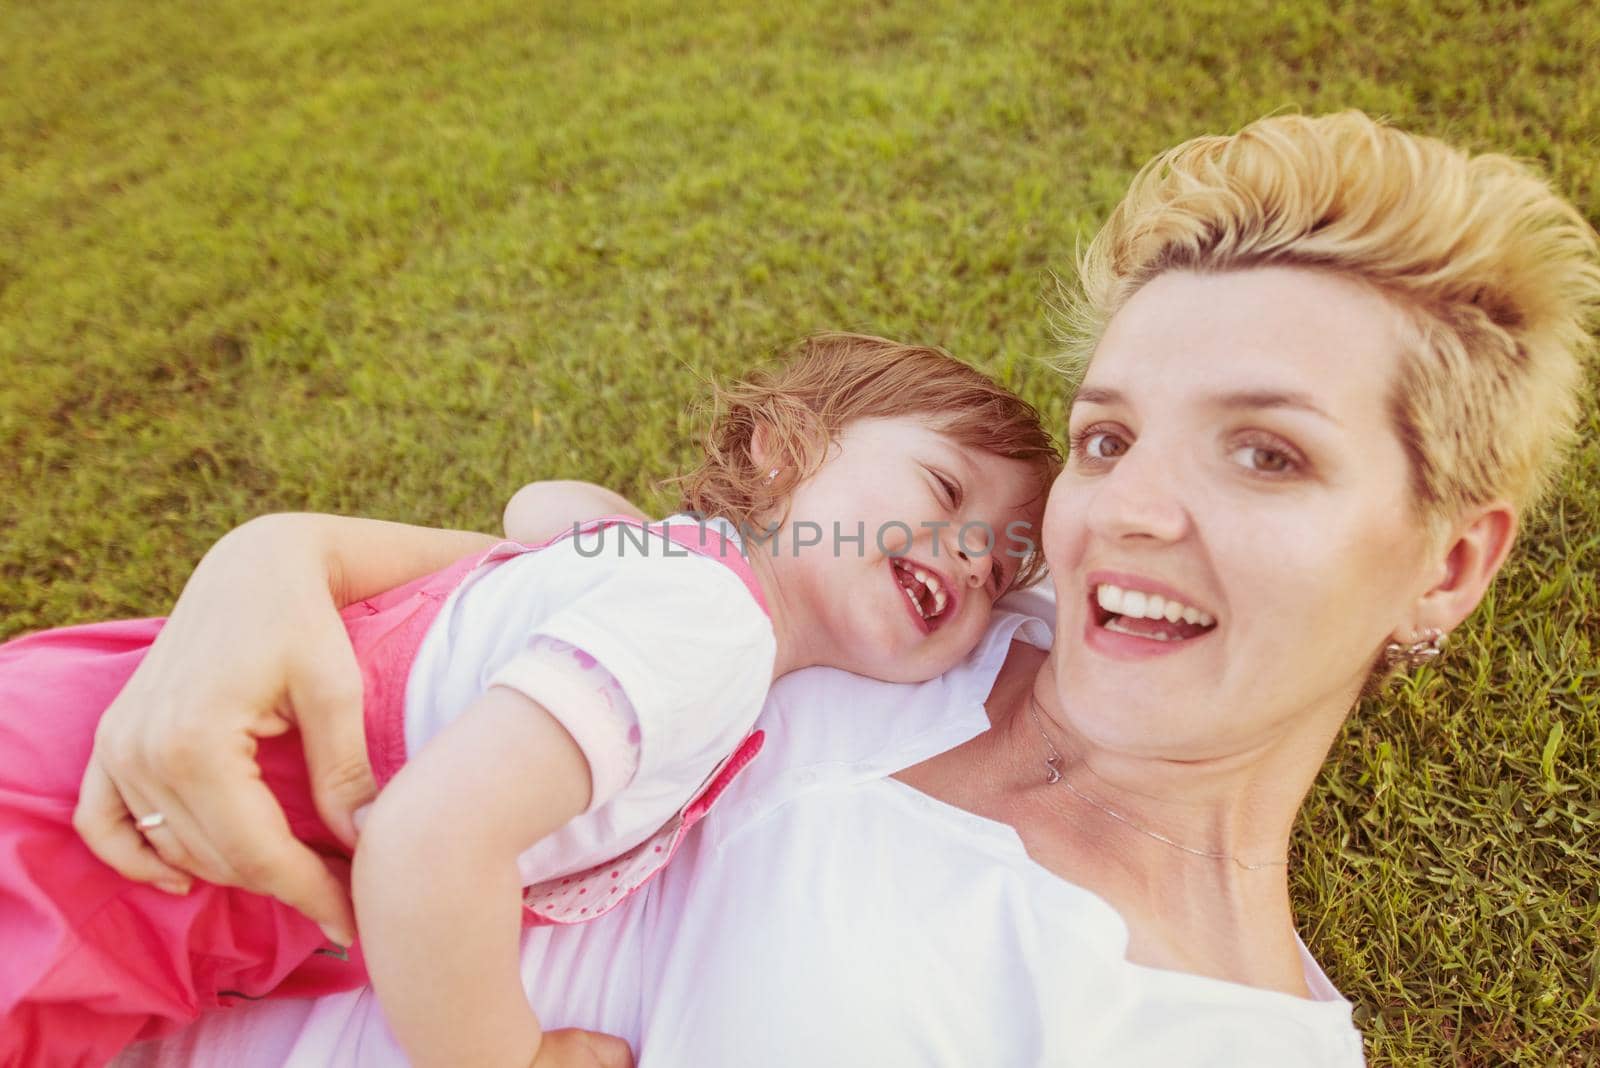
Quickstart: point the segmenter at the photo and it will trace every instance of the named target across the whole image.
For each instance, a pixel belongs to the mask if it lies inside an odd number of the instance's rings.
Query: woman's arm
[[[547,1043],[521,984],[518,950],[522,908],[517,856],[586,810],[592,789],[588,763],[576,742],[547,710],[517,691],[493,686],[406,764],[382,793],[363,826],[355,862],[353,887],[365,961],[384,1011],[412,1062],[418,1065],[549,1066],[572,1063]]]
[[[362,732],[360,675],[337,609],[341,605],[435,571],[493,541],[486,535],[326,516],[280,515],[253,520],[225,536],[201,561],[148,655],[101,720],[74,821],[90,850],[127,877],[184,893],[191,874],[276,896],[318,922],[332,941],[348,945],[355,932],[347,894],[339,878],[289,833],[280,808],[262,783],[254,759],[255,739],[298,728],[303,736],[317,807],[327,825],[348,842],[355,840],[351,814],[374,795]],[[532,483],[514,498],[516,526],[507,532],[519,540],[541,540],[591,516],[636,508],[602,487],[572,482]],[[167,824],[144,835],[134,828],[132,814],[166,816]]]
[[[309,915],[336,942],[348,945],[354,931],[344,886],[316,855],[293,838],[254,761],[255,739],[301,729],[318,809],[331,828],[353,845],[352,811],[374,794],[362,733],[361,678],[337,606],[401,584],[493,542],[486,535],[331,516],[273,515],[250,521],[222,538],[198,565],[149,653],[101,720],[80,793],[74,824],[92,851],[124,875],[182,893],[191,874],[273,895]],[[142,834],[133,825],[132,814],[165,816],[163,826]]]

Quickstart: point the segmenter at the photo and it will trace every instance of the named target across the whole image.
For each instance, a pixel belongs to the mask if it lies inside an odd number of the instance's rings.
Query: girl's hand
[[[531,1068],[633,1068],[635,1062],[631,1049],[625,1041],[614,1036],[577,1029],[563,1029],[544,1033],[538,1054],[531,1063]]]

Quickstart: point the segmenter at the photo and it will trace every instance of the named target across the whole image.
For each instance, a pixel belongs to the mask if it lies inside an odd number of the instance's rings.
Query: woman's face
[[[1377,649],[1407,622],[1409,608],[1439,577],[1411,496],[1408,459],[1391,421],[1391,392],[1408,325],[1397,309],[1377,292],[1335,275],[1295,268],[1263,268],[1218,274],[1168,272],[1145,285],[1111,321],[1070,413],[1071,456],[1050,497],[1042,542],[1059,595],[1059,629],[1053,654],[1065,719],[1091,743],[1126,753],[1188,760],[1226,758],[1316,735],[1322,744],[1357,695]]]

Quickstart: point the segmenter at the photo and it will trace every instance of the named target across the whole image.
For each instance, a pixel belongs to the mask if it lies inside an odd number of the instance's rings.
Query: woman
[[[803,672],[776,688],[763,718],[772,746],[640,904],[576,931],[532,933],[523,957],[546,1019],[623,1035],[653,1064],[1358,1064],[1362,1055],[1344,1003],[1295,937],[1286,876],[1291,825],[1342,721],[1375,676],[1429,660],[1484,594],[1572,430],[1586,320],[1600,299],[1594,237],[1576,213],[1519,165],[1500,157],[1475,158],[1351,114],[1264,119],[1232,137],[1191,140],[1148,165],[1087,252],[1076,318],[1088,359],[1070,417],[1071,461],[1052,491],[1042,539],[1057,603],[1020,602],[965,665],[922,687],[896,687],[829,672]],[[166,860],[327,903],[310,877],[292,887],[263,862],[274,836],[257,830],[242,852],[233,837],[256,798],[192,777],[198,755],[240,758],[242,729],[182,739],[153,717],[182,692],[167,674],[212,655],[225,592],[261,550],[315,556],[323,533],[290,536],[283,520],[203,562],[177,610],[185,625],[106,725],[81,824],[109,861],[171,876],[127,828],[127,810],[168,816],[149,842]],[[156,1055],[384,1062],[390,1046],[370,997],[215,1019]],[[310,677],[303,627],[260,615],[251,656],[220,650],[242,673],[215,700],[276,707],[288,681],[317,768],[360,768],[348,703],[303,701]],[[364,565],[341,593],[358,594],[379,548],[421,571],[462,550],[450,537],[383,528],[335,554]],[[278,580],[291,616],[331,630],[328,603],[296,592],[326,577],[299,560]]]

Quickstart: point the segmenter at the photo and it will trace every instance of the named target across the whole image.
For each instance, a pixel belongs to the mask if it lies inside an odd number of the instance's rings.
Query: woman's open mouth
[[[957,598],[942,575],[907,558],[890,557],[891,574],[905,597],[915,619],[929,633],[956,611]]]
[[[1213,616],[1203,610],[1160,594],[1124,588],[1108,583],[1098,583],[1091,588],[1091,609],[1094,625],[1111,632],[1161,642],[1182,641],[1200,636],[1214,629],[1216,622]]]

